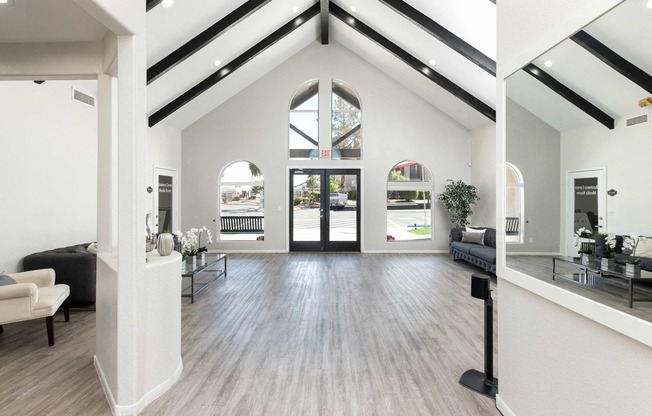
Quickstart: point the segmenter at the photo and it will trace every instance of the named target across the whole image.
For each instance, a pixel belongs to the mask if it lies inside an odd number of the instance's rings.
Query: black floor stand
[[[459,382],[464,386],[479,393],[490,397],[495,398],[498,391],[498,379],[493,377],[493,301],[490,294],[489,285],[490,281],[488,276],[482,276],[472,275],[472,296],[478,298],[484,299],[485,303],[485,314],[484,318],[485,334],[484,353],[485,369],[484,373],[473,369],[467,370],[461,377]]]

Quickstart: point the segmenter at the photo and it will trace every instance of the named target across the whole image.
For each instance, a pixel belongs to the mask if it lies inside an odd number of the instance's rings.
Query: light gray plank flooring
[[[229,278],[219,280],[196,297],[194,305],[184,298],[182,309],[182,351],[184,370],[178,383],[140,414],[150,415],[498,415],[494,401],[462,387],[457,380],[469,367],[483,371],[483,302],[470,297],[470,275],[478,270],[462,262],[453,262],[449,255],[399,254],[292,253],[288,254],[229,254]],[[94,312],[73,310],[70,323],[64,323],[62,314],[55,317],[56,345],[48,349],[44,322],[38,321],[8,325],[0,338],[0,412],[19,415],[110,415],[92,363],[94,348]]]

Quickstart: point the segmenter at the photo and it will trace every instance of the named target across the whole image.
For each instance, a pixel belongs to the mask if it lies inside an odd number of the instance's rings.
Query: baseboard
[[[516,415],[507,405],[501,398],[499,394],[497,394],[496,397],[496,405],[497,409],[501,412],[503,416],[516,416]]]
[[[378,254],[389,254],[396,253],[400,254],[402,253],[425,254],[449,254],[448,250],[365,250],[361,253]],[[391,243],[394,244],[396,243]]]
[[[94,357],[94,364],[104,392],[113,415],[118,416],[136,416],[150,403],[154,401],[172,387],[180,378],[183,368],[182,360],[179,357],[179,365],[171,377],[149,391],[136,403],[129,405],[118,405],[115,400],[109,387],[96,354]]]
[[[560,254],[561,253],[545,252],[509,252],[505,254],[508,256],[559,256]]]

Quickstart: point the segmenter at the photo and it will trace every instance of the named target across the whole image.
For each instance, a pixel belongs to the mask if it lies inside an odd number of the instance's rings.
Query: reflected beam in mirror
[[[615,122],[613,118],[604,112],[584,98],[560,82],[550,75],[533,64],[529,64],[522,69],[558,94],[608,128],[612,130],[614,129]]]
[[[492,75],[496,76],[496,62],[442,26],[402,0],[381,0],[379,1],[392,9],[414,24],[481,68]]]
[[[320,14],[321,36],[321,45],[329,45],[329,0],[320,0],[321,10]]]
[[[630,80],[646,90],[652,94],[652,77],[647,73],[608,47],[585,31],[580,31],[571,37],[572,40],[609,66]]]

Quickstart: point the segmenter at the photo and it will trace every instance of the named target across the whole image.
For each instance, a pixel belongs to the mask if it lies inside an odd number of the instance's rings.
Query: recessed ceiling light
[[[436,64],[436,60],[434,59],[430,59],[428,62],[430,66],[435,66]]]
[[[354,5],[350,5],[349,7],[350,11],[355,13],[357,10],[356,6]]]
[[[300,9],[300,7],[296,5],[295,5],[292,10],[293,13],[298,13]]]
[[[221,61],[218,59],[219,60],[215,60],[213,64],[215,67],[219,67],[221,65]]]
[[[548,60],[544,62],[544,66],[545,66],[549,68],[553,66],[554,65],[552,61]]]
[[[169,8],[170,7],[174,4],[174,0],[162,0],[161,2],[161,6],[165,8]]]
[[[652,9],[652,0],[648,0],[645,4],[647,8],[648,8]]]

